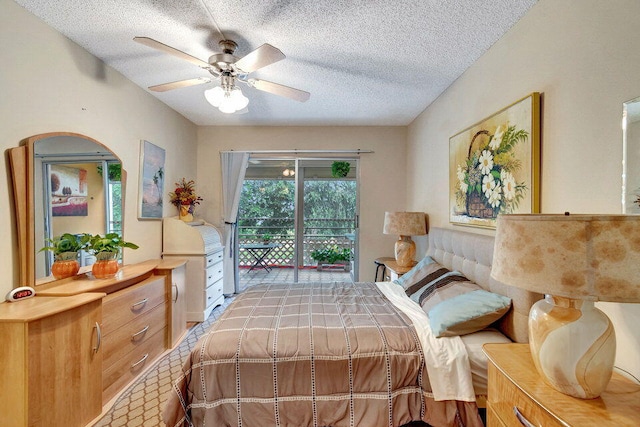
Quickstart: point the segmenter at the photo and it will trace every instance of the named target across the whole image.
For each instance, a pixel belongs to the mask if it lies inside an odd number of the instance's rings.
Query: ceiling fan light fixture
[[[204,92],[205,97],[208,102],[215,107],[220,107],[224,98],[225,94],[224,90],[220,86],[216,86],[215,88],[209,89]]]
[[[234,87],[231,92],[231,93],[230,97],[236,108],[236,110],[241,110],[248,106],[249,100],[247,97],[246,98],[239,87]]]

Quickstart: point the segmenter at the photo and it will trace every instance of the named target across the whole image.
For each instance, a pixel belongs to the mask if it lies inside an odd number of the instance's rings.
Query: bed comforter
[[[301,285],[297,284],[262,285],[251,288],[238,296],[195,346],[171,392],[163,414],[164,422],[170,426],[220,427],[225,426],[263,427],[268,426],[399,426],[415,420],[423,420],[434,426],[482,426],[475,402],[434,401],[420,341],[410,318],[388,300],[374,283],[315,283]]]

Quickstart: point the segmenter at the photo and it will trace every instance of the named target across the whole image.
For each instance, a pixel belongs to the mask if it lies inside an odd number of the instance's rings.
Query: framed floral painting
[[[162,219],[163,213],[164,173],[165,159],[165,150],[147,141],[141,141],[139,190],[138,219]]]
[[[535,92],[450,138],[450,157],[449,176],[450,222],[454,224],[480,227],[495,228],[496,218],[500,213],[539,213],[540,135],[540,117],[539,104],[540,94]]]

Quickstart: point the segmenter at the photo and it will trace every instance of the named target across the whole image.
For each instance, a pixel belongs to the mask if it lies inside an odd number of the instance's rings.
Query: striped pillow
[[[457,296],[468,293],[473,291],[482,289],[479,285],[470,281],[464,276],[457,271],[453,271],[445,274],[429,283],[425,286],[409,296],[420,305],[427,314],[433,307],[442,302]]]
[[[416,292],[426,285],[442,276],[450,271],[432,259],[432,258],[428,256],[424,258],[409,271],[394,281],[404,288],[407,295],[411,297]]]

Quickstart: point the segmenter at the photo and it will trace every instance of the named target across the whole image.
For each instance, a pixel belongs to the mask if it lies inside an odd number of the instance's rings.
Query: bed
[[[421,263],[450,281],[460,277],[481,287],[478,291],[509,298],[509,305],[497,321],[477,332],[437,338],[424,307],[409,298],[407,289],[395,283],[329,283],[260,285],[249,289],[237,297],[195,346],[169,396],[162,415],[167,426],[260,426],[401,426],[413,421],[423,421],[435,427],[481,427],[478,406],[483,406],[486,394],[486,359],[480,350],[484,342],[527,342],[527,317],[530,306],[542,296],[496,282],[489,277],[493,248],[493,237],[448,229],[432,228],[429,233],[429,244],[425,259]]]

